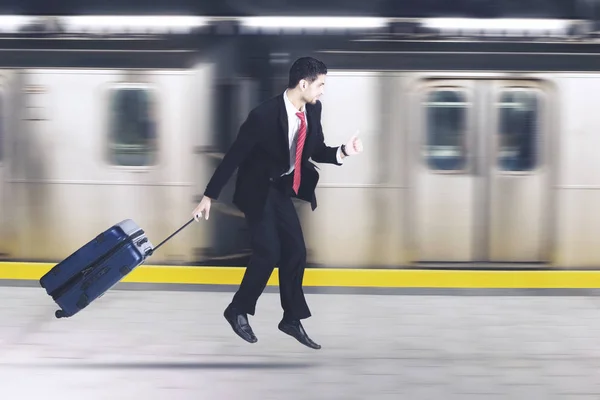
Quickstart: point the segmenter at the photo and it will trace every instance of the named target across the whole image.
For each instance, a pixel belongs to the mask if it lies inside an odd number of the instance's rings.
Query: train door
[[[6,231],[8,224],[5,217],[8,215],[7,190],[8,171],[6,157],[6,147],[7,143],[6,126],[5,116],[6,118],[5,108],[6,98],[4,86],[0,85],[0,257],[4,257],[7,252],[6,245]]]
[[[10,153],[8,150],[11,143],[11,125],[15,120],[9,121],[9,116],[14,115],[14,111],[9,109],[11,106],[11,83],[14,76],[11,71],[0,72],[0,259],[8,257],[11,252],[11,231],[15,223],[11,205],[11,193],[9,189],[10,179]],[[12,103],[16,103],[14,97]]]
[[[214,129],[210,130],[210,134],[205,134],[203,139],[211,144],[203,148],[199,153],[202,157],[207,177],[200,182],[196,204],[200,201],[209,179],[222,160],[225,154],[238,135],[239,129],[251,110],[258,104],[256,98],[257,93],[256,82],[242,78],[223,78],[217,80],[213,87],[214,113]],[[251,253],[246,221],[243,214],[232,202],[236,179],[237,171],[235,171],[224,187],[218,201],[212,203],[210,220],[202,225],[209,225],[210,235],[203,243],[203,249],[198,249],[196,262],[203,265],[232,266],[242,266],[247,264]]]
[[[531,81],[473,80],[433,80],[421,87],[417,93],[418,101],[415,115],[419,116],[414,132],[417,136],[413,180],[413,223],[417,262],[445,262],[540,263],[548,260],[547,242],[549,199],[547,99],[543,86]]]

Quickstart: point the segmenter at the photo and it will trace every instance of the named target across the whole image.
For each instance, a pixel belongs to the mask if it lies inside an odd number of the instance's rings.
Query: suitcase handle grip
[[[156,250],[178,233],[185,228],[195,220],[194,218],[191,218],[187,223],[182,226],[176,231],[169,236],[161,242],[148,253],[147,256],[151,256]]]

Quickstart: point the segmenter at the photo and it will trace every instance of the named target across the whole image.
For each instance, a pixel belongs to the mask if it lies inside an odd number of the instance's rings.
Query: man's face
[[[307,80],[301,83],[306,86],[303,92],[303,98],[306,103],[315,104],[324,93],[325,75],[318,75],[317,79],[314,82],[310,83]]]

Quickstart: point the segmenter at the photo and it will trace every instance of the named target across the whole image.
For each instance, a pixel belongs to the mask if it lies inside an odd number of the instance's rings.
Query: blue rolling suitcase
[[[54,267],[39,280],[40,284],[61,308],[54,313],[57,318],[71,317],[100,297],[109,289],[121,280],[154,253],[158,248],[192,222],[193,218],[154,248],[144,232],[133,220],[128,219],[114,225],[83,246]]]

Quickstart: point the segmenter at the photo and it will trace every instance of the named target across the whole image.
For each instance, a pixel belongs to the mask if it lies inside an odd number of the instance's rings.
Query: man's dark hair
[[[293,88],[297,86],[300,80],[304,79],[311,83],[315,81],[319,75],[323,75],[327,74],[327,68],[324,63],[311,57],[303,57],[296,60],[290,69],[289,76],[288,88]]]

